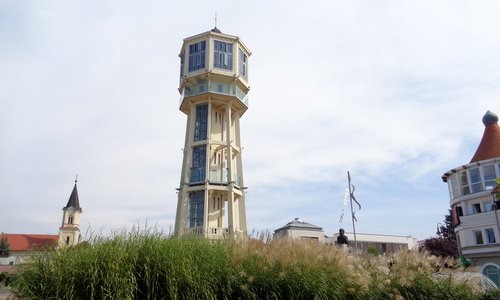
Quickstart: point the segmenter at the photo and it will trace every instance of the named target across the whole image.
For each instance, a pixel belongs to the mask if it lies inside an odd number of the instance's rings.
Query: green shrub
[[[245,299],[399,299],[489,299],[499,294],[490,293],[482,294],[450,279],[435,279],[434,273],[451,262],[420,253],[408,251],[402,251],[391,257],[383,256],[354,256],[332,246],[277,240],[264,242],[252,239],[244,241],[212,241],[196,238],[171,238],[154,229],[135,230],[129,232],[123,231],[117,232],[108,237],[95,237],[85,244],[65,249],[56,249],[32,254],[30,263],[22,266],[15,284],[16,289],[22,299]]]

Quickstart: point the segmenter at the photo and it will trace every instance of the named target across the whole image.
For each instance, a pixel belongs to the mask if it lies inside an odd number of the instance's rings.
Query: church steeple
[[[60,228],[59,235],[59,247],[73,246],[79,243],[80,237],[79,222],[80,224],[80,215],[82,211],[79,202],[77,187],[77,180],[75,180],[75,184],[69,199],[66,205],[63,209],[63,215],[62,224]]]
[[[72,207],[75,209],[79,209],[81,210],[79,203],[78,193],[77,188],[77,180],[75,180],[75,184],[69,199],[65,208],[69,208]]]

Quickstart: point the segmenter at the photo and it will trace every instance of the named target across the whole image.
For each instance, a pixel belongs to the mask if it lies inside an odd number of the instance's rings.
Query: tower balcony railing
[[[227,184],[228,182],[227,176],[227,172],[225,169],[222,173],[220,170],[211,170],[209,176],[209,181],[212,183]],[[240,176],[234,175],[234,179],[233,183],[237,186],[241,186],[241,181],[239,177]]]
[[[206,237],[210,239],[222,239],[228,236],[229,232],[228,228],[219,227],[205,228],[201,226],[197,227],[187,228],[183,231],[185,235],[189,235],[202,236]]]
[[[179,105],[182,105],[183,100],[188,97],[199,95],[204,93],[209,92],[217,94],[235,96],[243,103],[248,107],[249,98],[247,94],[240,89],[236,84],[230,83],[232,84],[207,81],[194,85],[187,85],[185,86],[181,95]]]

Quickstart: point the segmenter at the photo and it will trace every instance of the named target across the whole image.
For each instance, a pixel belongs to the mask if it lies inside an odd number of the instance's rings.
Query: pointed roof
[[[216,26],[212,29],[211,28],[211,32],[222,33]]]
[[[482,139],[473,157],[470,162],[471,163],[494,158],[500,158],[500,128],[498,124],[498,116],[490,111],[487,111],[482,120],[485,127]]]
[[[67,205],[64,207],[67,208],[72,207],[77,210],[81,210],[79,203],[79,201],[77,189],[77,182],[75,179],[75,184],[69,199]]]

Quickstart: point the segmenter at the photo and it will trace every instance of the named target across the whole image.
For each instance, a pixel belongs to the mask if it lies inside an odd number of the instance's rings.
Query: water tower
[[[184,39],[180,54],[180,110],[187,115],[186,131],[177,207],[175,227],[175,235],[195,235],[213,239],[241,237],[246,236],[245,188],[243,182],[240,134],[240,119],[248,107],[248,59],[251,54],[249,50],[238,37],[222,33],[219,29],[215,28],[209,31]]]

